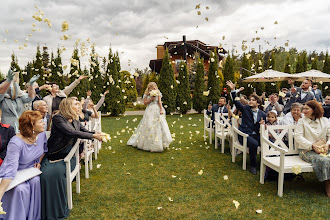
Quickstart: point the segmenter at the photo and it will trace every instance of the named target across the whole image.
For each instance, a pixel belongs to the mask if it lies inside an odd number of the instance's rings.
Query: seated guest
[[[101,141],[102,137],[100,133],[91,132],[85,129],[78,120],[79,118],[78,113],[80,106],[80,102],[73,98],[66,98],[61,101],[58,114],[54,115],[52,121],[51,134],[48,140],[48,151],[41,164],[41,169],[42,173],[40,178],[41,186],[41,198],[42,202],[41,209],[41,219],[64,219],[69,216],[69,212],[66,187],[66,166],[63,159],[67,156],[70,151],[75,144],[78,138],[87,139],[91,139],[95,138]],[[75,166],[75,157],[73,157],[71,161],[72,166]],[[75,167],[71,167],[73,171]]]
[[[283,111],[284,114],[286,114],[290,111],[291,107],[292,104],[297,102],[302,104],[308,101],[313,100],[314,100],[314,96],[312,92],[309,90],[312,85],[312,80],[310,79],[305,79],[302,83],[300,88],[296,88],[298,87],[291,88],[291,91],[286,94],[287,95],[285,96],[290,98],[285,105]],[[292,83],[293,82],[292,80],[288,83]]]
[[[228,113],[228,110],[226,106],[226,98],[224,97],[220,97],[220,100],[219,98],[218,104],[214,104],[213,106],[210,104],[209,104],[207,112],[207,115],[213,114],[211,116],[212,123],[212,126],[214,126],[214,122],[215,118],[214,117],[214,113]]]
[[[291,111],[285,115],[279,123],[281,125],[293,125],[297,124],[299,119],[302,118],[302,113],[301,115],[303,105],[299,103],[293,103],[291,106]]]
[[[19,72],[14,73],[12,70],[9,70],[6,80],[0,84],[0,109],[2,109],[2,123],[9,124],[14,127],[16,134],[18,131],[18,119],[24,111],[24,104],[31,103],[35,96],[35,91],[33,87],[34,82],[39,79],[39,75],[34,76],[30,79],[29,84],[28,94],[21,91],[19,87]]]
[[[323,99],[322,92],[319,88],[318,90],[318,85],[316,84],[313,85],[312,93],[313,93],[316,100],[317,101],[321,103],[323,103],[324,100]]]
[[[44,130],[44,123],[41,115],[39,112],[31,111],[26,111],[19,117],[19,128],[20,132],[10,140],[7,149],[7,155],[5,158],[3,163],[0,168],[0,176],[2,179],[0,186],[0,199],[3,203],[3,210],[7,213],[0,216],[1,219],[15,219],[19,220],[22,219],[35,220],[41,218],[41,200],[40,177],[38,176],[32,178],[18,185],[14,188],[6,192],[5,192],[7,188],[16,175],[18,171],[28,168],[36,167],[36,168],[40,169],[40,162],[47,151],[47,139]]]
[[[313,169],[319,181],[325,182],[325,188],[327,196],[330,197],[330,157],[325,157],[319,154],[329,154],[330,134],[330,125],[327,118],[323,118],[323,109],[320,103],[314,100],[306,102],[303,108],[303,113],[305,117],[299,120],[295,130],[295,140],[298,144],[299,151],[299,155],[303,160],[307,162],[312,163]],[[323,144],[316,144],[316,142],[323,142]],[[323,145],[323,149],[319,147]]]
[[[64,89],[63,90],[59,90],[59,86],[54,82],[48,84],[51,86],[50,91],[51,94],[48,95],[44,97],[44,101],[46,102],[48,106],[49,114],[52,115],[52,112],[59,109],[60,102],[69,95],[74,88],[80,83],[80,81],[88,77],[88,76],[81,75],[81,76]]]
[[[269,111],[275,110],[277,112],[277,116],[280,116],[282,112],[283,108],[283,105],[282,105],[278,103],[279,97],[280,96],[276,93],[274,93],[270,96],[269,100],[270,102],[268,106],[266,107],[265,112],[266,113],[271,112]]]
[[[239,125],[239,130],[249,135],[247,139],[247,145],[249,149],[250,165],[250,172],[255,175],[258,173],[256,169],[257,165],[257,149],[260,144],[260,124],[266,120],[266,115],[263,111],[258,108],[261,104],[261,98],[255,94],[251,94],[250,99],[247,105],[243,105],[236,99],[236,95],[235,86],[231,81],[227,81],[227,85],[229,86],[232,91],[231,94],[233,101],[235,105],[242,113],[242,122],[240,126]],[[241,144],[243,143],[243,139],[241,135],[238,138]]]
[[[278,103],[284,106],[285,106],[286,103],[288,99],[286,96],[286,94],[288,91],[288,89],[286,88],[282,88],[280,92],[281,93],[283,94],[279,96],[279,98]]]
[[[1,121],[2,110],[0,108],[0,167],[6,155],[7,150],[7,146],[10,140],[14,135],[15,137],[15,131],[13,127],[9,125],[5,124],[2,124]]]
[[[325,98],[325,104],[323,106],[324,110],[324,114],[323,117],[325,117],[329,119],[330,119],[330,95],[327,95]]]
[[[33,103],[33,108],[35,111],[39,111],[41,114],[43,118],[43,120],[45,123],[45,131],[49,130],[50,123],[51,119],[50,121],[50,115],[48,113],[48,107],[47,103],[43,100],[38,100]]]

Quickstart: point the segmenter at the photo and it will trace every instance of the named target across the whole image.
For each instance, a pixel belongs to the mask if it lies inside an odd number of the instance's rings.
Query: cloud
[[[23,67],[35,57],[37,43],[41,46],[47,45],[50,51],[56,52],[58,46],[65,46],[68,50],[62,54],[62,62],[67,65],[73,50],[74,43],[78,38],[85,42],[88,37],[96,44],[96,52],[102,56],[108,57],[110,43],[114,52],[118,50],[121,59],[122,69],[133,72],[135,68],[144,68],[148,66],[149,60],[156,58],[156,46],[165,42],[182,40],[182,35],[186,35],[188,40],[197,39],[211,45],[218,45],[222,43],[227,50],[239,50],[242,40],[250,41],[257,36],[262,38],[259,42],[249,43],[249,48],[256,47],[261,44],[264,50],[269,49],[275,45],[283,46],[286,40],[290,40],[289,45],[302,49],[324,51],[329,47],[327,22],[330,18],[329,13],[329,3],[325,0],[310,1],[286,0],[275,1],[271,0],[239,0],[235,1],[225,0],[190,1],[186,0],[169,0],[165,1],[147,0],[110,1],[104,0],[93,1],[73,0],[58,0],[42,1],[20,0],[13,1],[5,0],[0,10],[0,71],[5,74],[9,66],[12,52],[17,55],[20,66]],[[46,23],[34,21],[32,16],[36,10],[35,4],[45,13],[44,17],[51,20],[53,28],[49,28]],[[72,40],[62,41],[58,38],[64,35],[61,31],[61,23],[66,20],[70,22],[70,29],[64,34],[72,35]],[[17,48],[23,44],[29,33],[33,36],[29,37],[28,46],[22,51]],[[32,23],[35,23],[40,32],[32,32]],[[83,57],[82,64],[88,66],[88,57]],[[201,8],[196,10],[195,6],[201,2]],[[265,44],[264,40],[270,41],[271,46]],[[200,16],[196,14],[198,10],[202,11]],[[279,22],[278,26],[273,24],[275,20]],[[4,38],[8,39],[6,43],[1,42]],[[222,36],[226,36],[226,40],[221,40]],[[205,21],[205,17],[209,17],[209,21]],[[9,29],[8,35],[4,30]],[[130,67],[127,63],[130,58]],[[15,43],[16,38],[20,43]],[[19,20],[23,18],[23,23]],[[265,27],[263,31],[259,29]],[[272,39],[276,36],[277,40]]]

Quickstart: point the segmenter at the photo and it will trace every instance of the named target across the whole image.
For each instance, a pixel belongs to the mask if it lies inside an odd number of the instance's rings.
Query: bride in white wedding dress
[[[158,89],[157,85],[154,81],[148,84],[147,88],[143,97],[144,104],[147,105],[144,115],[137,128],[126,144],[146,151],[155,152],[161,152],[168,148],[172,140],[171,134],[165,117],[166,113],[162,105],[161,100],[162,95]]]

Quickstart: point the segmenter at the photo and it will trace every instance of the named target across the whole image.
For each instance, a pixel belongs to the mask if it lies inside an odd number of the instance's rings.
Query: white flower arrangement
[[[150,92],[150,96],[154,96],[155,97],[160,95],[160,91],[158,90],[153,90]]]

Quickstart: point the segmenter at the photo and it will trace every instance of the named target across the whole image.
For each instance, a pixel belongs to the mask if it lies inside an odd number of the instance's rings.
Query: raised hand
[[[86,94],[87,96],[91,96],[92,93],[91,90],[87,91]]]
[[[82,76],[79,76],[78,80],[80,80],[80,81],[86,78],[88,78],[88,76],[84,75],[80,75]]]
[[[259,123],[260,124],[266,125],[265,124],[265,122],[263,118],[262,117]]]
[[[31,86],[39,79],[40,75],[38,74],[39,75],[35,75],[30,79],[29,83]]]
[[[240,92],[244,90],[244,87],[240,87],[238,91]]]
[[[226,82],[227,86],[232,90],[236,89],[235,88],[235,84],[231,81],[230,80]]]
[[[12,82],[15,75],[15,74],[11,68],[8,70],[8,72],[7,76],[6,81],[11,82]]]
[[[109,90],[107,90],[104,94],[104,96],[109,93]]]

